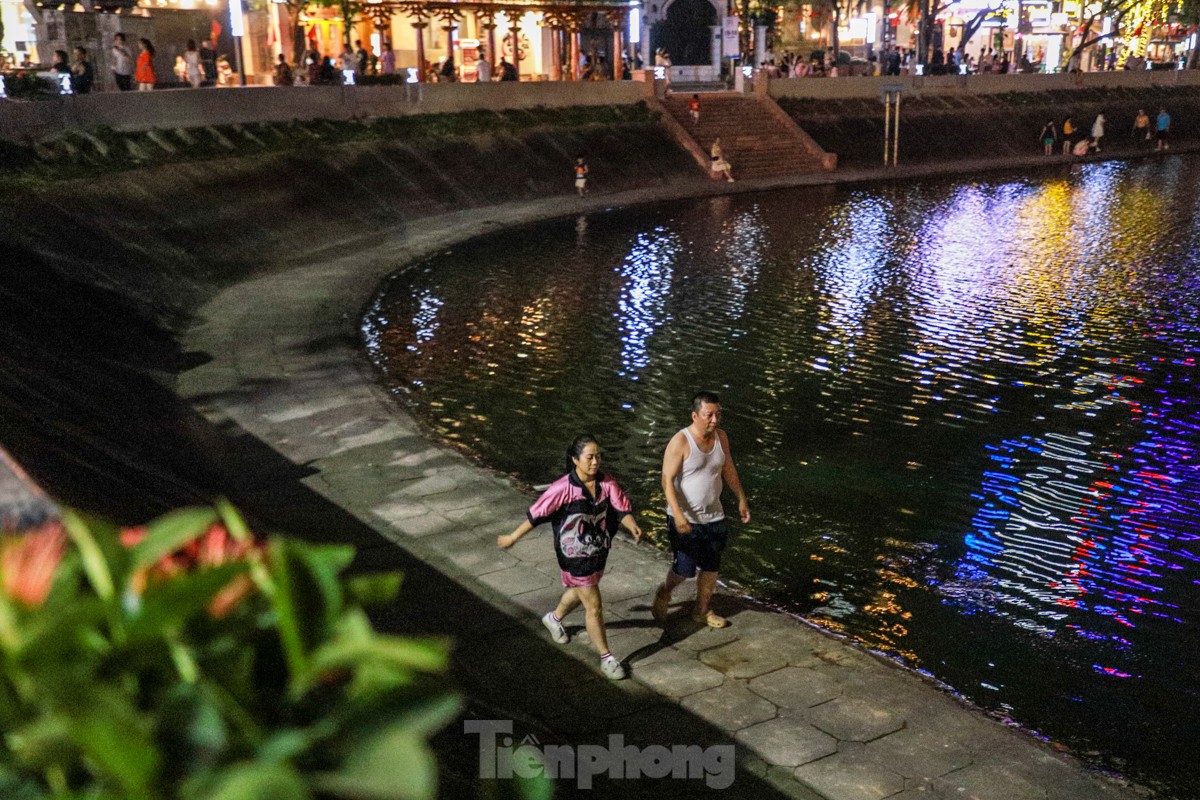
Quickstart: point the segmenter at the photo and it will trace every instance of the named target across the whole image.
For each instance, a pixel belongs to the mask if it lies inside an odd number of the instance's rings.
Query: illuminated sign
[[[229,4],[230,12],[230,32],[233,37],[242,37],[244,34],[244,20],[241,0],[230,0]]]

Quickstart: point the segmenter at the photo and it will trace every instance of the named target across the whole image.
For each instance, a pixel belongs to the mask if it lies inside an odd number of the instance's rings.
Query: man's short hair
[[[720,400],[718,395],[712,392],[702,391],[696,394],[692,399],[692,411],[699,414],[702,404],[720,405]]]

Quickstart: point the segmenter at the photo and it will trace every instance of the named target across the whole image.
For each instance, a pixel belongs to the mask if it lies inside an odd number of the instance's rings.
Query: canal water
[[[439,254],[396,277],[370,309],[362,330],[382,380],[440,435],[531,484],[547,483],[563,472],[563,449],[578,431],[594,432],[647,527],[664,542],[660,464],[665,443],[688,419],[690,395],[700,389],[716,390],[753,513],[751,524],[737,525],[722,575],[745,590],[938,678],[971,701],[1175,798],[1200,797],[1200,480],[1200,403],[1196,361],[1200,335],[1200,159],[1173,156],[1151,161],[1065,167],[1034,176],[910,181],[902,184],[789,190],[636,208],[511,230]]]

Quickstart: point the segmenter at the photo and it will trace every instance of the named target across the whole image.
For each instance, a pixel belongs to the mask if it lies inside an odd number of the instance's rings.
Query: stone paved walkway
[[[986,800],[1102,800],[1145,796],[1139,791],[1098,775],[1026,734],[1014,731],[964,706],[925,681],[793,619],[725,594],[716,606],[733,621],[725,631],[702,629],[688,620],[683,595],[664,626],[649,618],[650,595],[666,570],[666,556],[651,547],[617,542],[604,585],[612,648],[629,666],[633,680],[609,685],[600,678],[579,617],[567,619],[574,640],[563,648],[552,645],[537,621],[561,591],[552,549],[544,530],[527,537],[509,552],[496,549],[495,537],[520,521],[530,499],[509,480],[479,468],[449,448],[427,440],[407,415],[377,387],[359,346],[356,324],[379,281],[403,263],[438,248],[509,224],[660,199],[651,189],[618,197],[557,197],[537,202],[452,214],[401,227],[384,241],[345,242],[310,263],[296,263],[231,287],[201,309],[184,345],[213,359],[181,376],[178,391],[219,428],[248,435],[306,471],[305,486],[451,579],[468,595],[504,612],[497,620],[467,613],[451,622],[469,653],[454,668],[473,690],[515,703],[544,730],[571,742],[614,732],[644,743],[734,742],[738,748],[738,779],[732,795],[842,800],[942,798]],[[653,796],[690,796],[695,782],[656,781]],[[591,796],[641,796],[630,781]],[[698,184],[696,195],[715,191]]]

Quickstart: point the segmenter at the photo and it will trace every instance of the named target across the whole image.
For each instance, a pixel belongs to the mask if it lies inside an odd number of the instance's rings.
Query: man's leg
[[[695,606],[695,615],[701,617],[706,616],[709,611],[709,605],[717,583],[719,573],[715,571],[707,571],[701,570],[697,577],[697,596]]]
[[[695,573],[696,569],[691,559],[684,553],[676,550],[672,565],[668,570],[665,581],[657,587],[651,610],[652,617],[659,620],[665,619],[668,613],[672,591]]]

